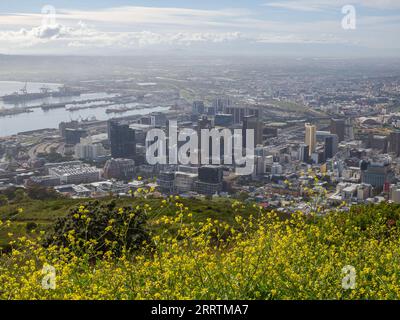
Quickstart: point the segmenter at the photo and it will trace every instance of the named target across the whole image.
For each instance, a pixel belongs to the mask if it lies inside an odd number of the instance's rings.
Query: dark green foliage
[[[73,160],[73,158],[69,156],[64,156],[60,154],[55,152],[50,152],[52,153],[40,153],[36,156],[39,158],[43,158],[46,159],[46,162],[53,163],[64,162]]]
[[[397,234],[397,232],[400,227],[400,205],[391,203],[384,202],[379,204],[360,205],[351,207],[350,212],[332,212],[328,216],[319,218],[319,224],[323,227],[326,219],[331,219],[336,226],[346,235],[353,235],[355,239],[359,238],[361,234],[362,236],[370,239],[383,240]],[[355,228],[360,229],[361,233],[355,230]]]
[[[15,199],[16,195],[16,191],[18,190],[22,190],[21,188],[11,187],[1,191],[0,194],[5,195],[10,201]]]
[[[26,225],[26,230],[27,232],[31,232],[33,230],[37,229],[38,225],[34,222],[28,222]]]
[[[8,200],[7,196],[4,195],[0,195],[0,206],[4,206],[8,204]]]
[[[33,200],[44,200],[57,199],[63,197],[53,189],[51,188],[47,188],[42,186],[34,185],[35,186],[31,186],[26,189],[26,192],[29,198]]]
[[[17,202],[20,202],[25,200],[26,198],[26,193],[21,189],[17,189],[15,192],[15,196],[14,200]]]
[[[88,249],[97,254],[112,251],[117,254],[121,253],[123,249],[130,250],[134,250],[139,248],[150,240],[149,234],[146,228],[147,216],[141,209],[135,209],[131,207],[117,207],[116,202],[112,201],[106,204],[94,201],[73,208],[66,217],[59,218],[55,223],[53,232],[50,232],[44,243],[45,246],[55,245],[73,248],[86,253]],[[71,241],[68,237],[72,230],[75,243],[71,246]]]
[[[3,204],[4,200],[15,203],[19,204],[23,201],[36,200],[52,200],[64,198],[52,188],[49,188],[37,185],[33,185],[26,188],[27,189],[11,187],[1,191],[0,194],[0,206],[8,203]]]

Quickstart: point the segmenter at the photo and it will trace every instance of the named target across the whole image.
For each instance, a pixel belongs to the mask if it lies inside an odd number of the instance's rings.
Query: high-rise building
[[[205,113],[205,106],[203,101],[194,101],[192,107],[192,114],[197,115],[195,116],[202,115]]]
[[[254,147],[258,145],[262,145],[263,143],[263,124],[259,119],[258,117],[254,116],[245,116],[243,122],[242,134],[243,138],[242,139],[243,147],[246,148],[246,130],[254,130],[254,141],[255,145],[253,146],[248,146],[250,147]]]
[[[80,143],[81,138],[85,137],[87,135],[86,131],[82,129],[66,128],[65,131],[65,143],[68,145],[75,145]]]
[[[209,106],[208,105],[206,114],[209,116],[215,116],[217,114],[216,107],[214,106]]]
[[[349,139],[350,140],[354,140],[354,131],[353,122],[352,118],[347,118],[345,121],[345,138]]]
[[[60,134],[64,139],[65,137],[66,132],[65,132],[67,128],[74,129],[78,129],[80,125],[81,124],[77,121],[72,121],[68,122],[62,122],[59,124],[59,128]]]
[[[378,192],[382,191],[386,184],[390,184],[392,181],[394,176],[391,167],[390,161],[386,159],[374,162],[369,162],[363,161],[360,165],[361,170],[362,174],[361,173],[362,182],[368,184],[372,185]]]
[[[227,127],[233,125],[233,116],[230,114],[217,114],[216,116],[215,114],[214,122],[215,126],[220,126]]]
[[[262,119],[262,110],[260,106],[249,106],[245,107],[233,106],[229,106],[224,109],[224,113],[232,115],[234,124],[242,124],[246,116],[255,116],[260,119]]]
[[[306,163],[309,162],[310,157],[309,152],[309,146],[305,144],[301,144],[299,150],[299,160]]]
[[[199,180],[203,182],[210,183],[221,183],[223,179],[223,168],[219,166],[203,166],[198,169]]]
[[[396,132],[391,132],[389,138],[389,152],[393,153],[397,156],[400,156],[400,131],[394,131]]]
[[[321,164],[325,162],[325,152],[324,148],[320,146],[321,147],[316,148],[316,149],[311,155],[311,159],[313,163],[317,164]]]
[[[216,110],[216,114],[217,113],[225,112],[226,109],[231,106],[231,100],[228,98],[216,98],[212,103],[212,107]]]
[[[346,124],[346,123],[345,119],[331,119],[330,130],[331,133],[337,135],[339,140],[338,141],[339,143],[345,140]]]
[[[332,134],[330,135],[325,137],[325,159],[329,159],[333,158],[336,154],[338,150],[338,137],[336,134]]]
[[[111,147],[111,156],[114,158],[122,158],[133,159],[136,153],[136,149],[135,130],[131,129],[128,124],[121,124],[114,120],[109,120],[108,125],[108,134],[109,140]]]
[[[156,127],[165,127],[167,123],[167,118],[165,114],[161,112],[155,112],[150,115],[150,122],[151,126]]]
[[[310,156],[315,152],[316,146],[316,126],[309,123],[306,123],[305,128],[305,144],[309,146],[309,156]]]
[[[238,124],[242,123],[243,119],[246,115],[246,110],[245,108],[237,107],[229,107],[225,110],[227,114],[231,114],[233,117],[234,124]]]
[[[209,195],[213,195],[222,191],[223,185],[223,168],[219,166],[204,166],[199,168],[198,181],[195,182],[195,190],[200,194]]]
[[[389,142],[387,137],[382,135],[375,135],[371,133],[369,133],[368,138],[368,147],[374,149],[381,151],[383,153],[387,153],[388,149],[388,142]]]

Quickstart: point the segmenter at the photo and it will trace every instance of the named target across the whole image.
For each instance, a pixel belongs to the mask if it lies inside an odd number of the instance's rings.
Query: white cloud
[[[252,14],[249,10],[245,9],[202,10],[194,9],[176,8],[139,7],[130,6],[126,7],[121,7],[109,8],[98,10],[85,10],[57,9],[55,18],[63,23],[73,23],[77,21],[86,21],[90,23],[114,25],[138,25],[142,26],[150,24],[154,25],[201,26],[225,25],[230,26],[238,18],[245,16],[251,16]],[[43,19],[43,15],[39,13],[35,14],[28,14],[10,13],[6,15],[0,15],[0,25],[18,25],[37,24]]]
[[[82,24],[78,24],[77,27],[68,27],[60,24],[48,25],[42,25],[30,29],[22,28],[18,31],[0,31],[0,41],[5,41],[9,42],[13,44],[24,46],[32,46],[36,44],[41,43],[63,39],[68,39],[80,37],[85,36],[89,36],[93,32],[84,25]]]
[[[45,24],[42,14],[0,14],[0,44],[2,52],[23,52],[24,47],[31,52],[42,50],[62,52],[66,54],[77,48],[91,49],[94,53],[99,52],[98,48],[106,48],[103,53],[109,50],[144,48],[168,47],[185,48],[193,47],[206,50],[211,46],[217,46],[222,43],[228,43],[240,48],[255,44],[304,44],[308,43],[323,44],[359,44],[365,46],[393,47],[395,35],[398,34],[400,17],[394,15],[388,16],[382,15],[357,17],[357,30],[348,33],[342,29],[340,19],[327,20],[318,16],[318,12],[334,6],[346,4],[348,0],[295,0],[279,1],[270,1],[265,5],[301,11],[313,11],[316,15],[315,21],[302,22],[295,19],[289,21],[275,17],[270,21],[261,14],[244,9],[201,10],[178,8],[123,7],[98,10],[71,10],[63,9],[57,10],[56,22],[51,25]],[[392,0],[352,0],[352,2],[371,6],[378,5],[396,5]]]
[[[238,43],[340,43],[340,40],[331,35],[324,34],[316,36],[312,34],[307,35],[303,35],[299,33],[270,33],[266,34],[263,32],[246,34],[239,32],[155,32],[151,31],[127,32],[107,32],[88,27],[85,23],[80,22],[73,27],[59,24],[53,25],[44,25],[30,29],[23,28],[18,31],[6,31],[0,32],[0,42],[7,42],[10,46],[21,47],[33,47],[44,44],[53,44],[53,46],[62,46],[74,48],[114,48],[133,49],[157,46],[163,46],[188,47],[195,44],[209,45],[229,42]],[[307,26],[303,27],[307,30]]]
[[[187,46],[193,43],[218,43],[239,40],[243,36],[238,32],[186,32],[170,33],[172,32],[158,33],[149,31],[133,32],[105,32],[89,27],[80,21],[76,26],[72,27],[59,24],[51,25],[43,25],[29,29],[22,28],[18,31],[4,31],[0,32],[0,41],[4,41],[14,45],[25,47],[31,47],[40,44],[52,42],[56,44],[61,43],[66,44],[71,47],[113,47],[117,46],[126,48],[129,47],[143,47],[155,45],[182,45]]]

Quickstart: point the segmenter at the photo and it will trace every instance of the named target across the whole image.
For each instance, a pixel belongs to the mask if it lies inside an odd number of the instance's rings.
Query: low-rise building
[[[33,185],[38,185],[46,187],[52,187],[60,185],[61,182],[59,177],[48,175],[46,176],[35,176],[26,181],[26,185],[35,184]]]
[[[98,143],[94,144],[89,142],[81,141],[81,143],[80,143],[75,146],[74,153],[74,157],[77,159],[89,160],[90,161],[97,160],[107,155],[107,151],[103,146],[103,145]]]
[[[157,183],[159,186],[160,191],[164,193],[170,194],[175,192],[175,173],[173,172],[160,172],[160,173],[157,179]]]
[[[196,174],[184,172],[176,172],[175,175],[175,191],[178,193],[186,193],[194,190],[195,183],[198,177],[198,175]]]
[[[60,179],[61,184],[78,184],[95,182],[101,180],[101,170],[95,167],[90,166],[85,164],[73,162],[66,162],[64,163],[60,163],[56,166],[48,168],[49,175]]]
[[[195,184],[195,191],[199,193],[199,194],[208,195],[213,195],[222,192],[223,187],[223,183],[209,183],[200,181],[196,181]]]
[[[136,168],[135,165],[135,161],[131,159],[111,159],[106,162],[106,163],[104,167],[103,174],[106,179],[110,179],[131,180],[135,177]]]

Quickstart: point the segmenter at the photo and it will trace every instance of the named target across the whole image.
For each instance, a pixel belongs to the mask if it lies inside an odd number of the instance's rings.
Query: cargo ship
[[[6,95],[1,97],[2,101],[6,103],[16,104],[29,101],[47,98],[52,97],[56,98],[63,97],[80,96],[81,92],[77,90],[72,89],[65,86],[62,87],[57,91],[50,90],[49,88],[41,88],[39,92],[32,93],[28,93],[27,88],[27,83],[19,92],[12,93],[14,94]]]
[[[131,110],[131,109],[125,106],[124,107],[110,108],[106,109],[106,114],[115,113],[124,113]]]
[[[42,104],[41,106],[42,110],[47,111],[53,109],[65,108],[66,106],[66,104],[64,103],[57,103],[53,104]]]
[[[108,114],[113,113],[124,113],[130,111],[138,110],[143,109],[149,107],[148,105],[137,105],[129,107],[125,105],[122,107],[113,107],[106,109],[106,113]]]
[[[15,108],[6,109],[2,108],[1,110],[0,108],[0,117],[11,116],[20,114],[25,113],[30,113],[34,112],[33,110],[28,108],[24,108],[14,107]]]

